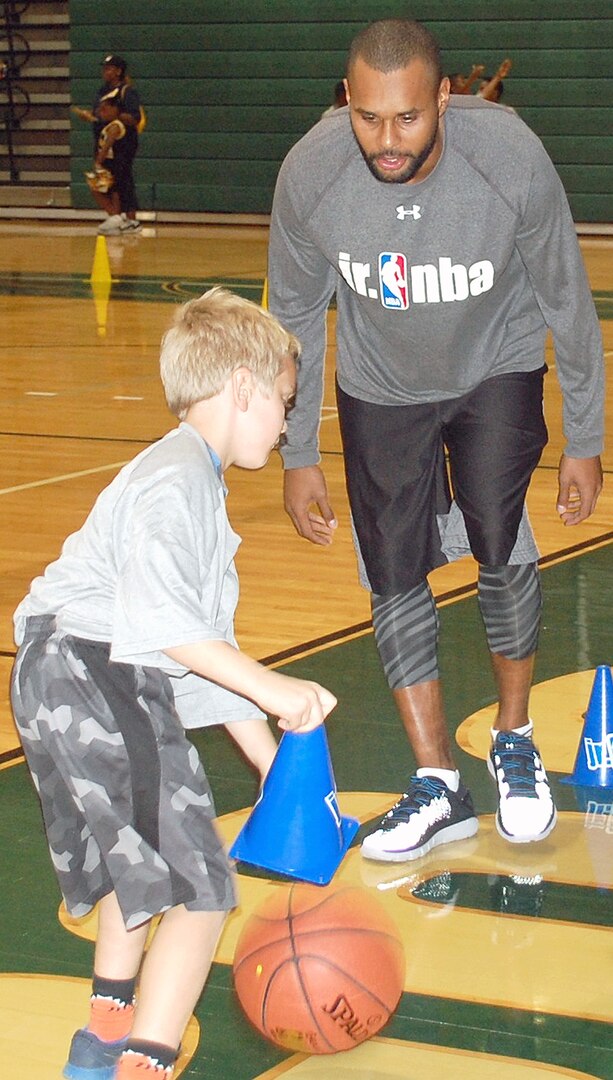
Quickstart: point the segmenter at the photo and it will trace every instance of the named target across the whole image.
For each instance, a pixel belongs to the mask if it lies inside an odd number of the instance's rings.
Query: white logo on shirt
[[[411,217],[414,220],[418,220],[422,217],[420,212],[421,208],[418,204],[413,204],[411,208],[407,208],[402,205],[396,207],[397,218],[403,222],[407,217]]]
[[[371,274],[371,264],[353,260],[348,252],[340,252],[338,258],[339,269],[348,286],[358,295],[379,301],[384,307],[405,310],[412,304],[432,304],[463,301],[491,290],[494,284],[494,265],[488,260],[477,261],[467,266],[454,262],[448,257],[441,257],[434,263],[409,265],[405,255],[401,253],[382,252],[378,257],[375,275]]]

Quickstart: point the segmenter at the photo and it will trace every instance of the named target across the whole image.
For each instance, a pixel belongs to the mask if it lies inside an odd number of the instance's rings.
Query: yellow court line
[[[71,480],[112,470],[118,469],[129,463],[130,458],[126,461],[121,461],[98,467],[66,474],[51,477],[2,489],[0,489],[0,496],[45,486],[64,481]]]

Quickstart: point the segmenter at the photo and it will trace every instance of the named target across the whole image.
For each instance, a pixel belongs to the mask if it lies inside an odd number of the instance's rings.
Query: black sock
[[[178,1050],[165,1045],[143,1040],[129,1038],[125,1050],[148,1056],[159,1063],[164,1068],[168,1068],[174,1064],[178,1055]]]
[[[132,1005],[134,1000],[136,978],[125,980],[111,980],[98,976],[94,973],[92,984],[92,996],[96,996],[114,999],[125,1005]]]

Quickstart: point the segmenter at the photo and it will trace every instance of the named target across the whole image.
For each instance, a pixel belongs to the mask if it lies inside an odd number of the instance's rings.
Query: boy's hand
[[[314,729],[321,724],[336,705],[337,700],[332,693],[317,683],[279,674],[273,671],[267,670],[259,701],[260,706],[273,715],[279,716],[278,725],[282,730],[305,733]]]

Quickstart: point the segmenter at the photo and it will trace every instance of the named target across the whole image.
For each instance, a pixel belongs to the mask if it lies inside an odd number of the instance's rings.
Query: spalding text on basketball
[[[345,1031],[357,1043],[362,1042],[370,1036],[374,1026],[377,1030],[381,1025],[381,1015],[372,1016],[366,1021],[362,1021],[357,1015],[347,999],[344,995],[339,995],[334,1003],[330,1006],[325,1005],[322,1008],[341,1029]]]

